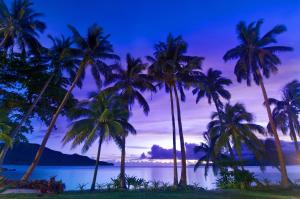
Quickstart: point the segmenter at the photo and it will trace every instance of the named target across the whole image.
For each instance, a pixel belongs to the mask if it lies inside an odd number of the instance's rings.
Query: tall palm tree
[[[253,123],[253,116],[251,113],[247,112],[243,104],[237,103],[233,105],[226,104],[223,110],[220,111],[220,119],[218,113],[213,113],[212,117],[212,121],[208,125],[208,130],[207,132],[211,138],[216,138],[214,146],[214,152],[217,154],[223,151],[221,149],[228,147],[228,143],[232,142],[235,150],[239,158],[242,159],[241,152],[242,148],[242,144],[246,144],[247,148],[254,152],[255,156],[259,158],[261,153],[263,150],[263,145],[261,141],[256,137],[255,132],[263,135],[266,133],[264,128],[261,126]]]
[[[96,82],[98,87],[100,88],[102,84],[101,76],[107,76],[111,72],[111,68],[106,65],[103,60],[106,59],[118,59],[117,55],[113,54],[112,46],[108,40],[109,35],[104,35],[102,28],[95,24],[88,29],[88,32],[86,38],[80,35],[80,34],[73,26],[69,26],[69,27],[73,34],[73,39],[78,48],[75,50],[78,57],[81,59],[80,64],[75,77],[72,83],[60,105],[53,116],[49,126],[41,144],[32,163],[22,178],[22,180],[28,180],[33,171],[37,164],[42,154],[48,140],[54,127],[56,121],[59,115],[65,104],[69,98],[71,93],[76,85],[80,79],[84,77],[85,73],[85,69],[89,66],[91,67],[92,74]]]
[[[131,111],[131,106],[136,102],[142,107],[144,112],[146,115],[149,113],[150,109],[146,99],[143,96],[142,92],[148,91],[155,92],[156,90],[155,86],[152,84],[152,80],[148,75],[144,73],[148,64],[143,63],[141,59],[139,58],[136,59],[129,54],[126,54],[126,61],[127,67],[124,69],[120,66],[116,69],[115,73],[112,74],[110,80],[106,83],[115,82],[113,89],[120,93],[121,98],[126,102],[130,111]],[[120,178],[121,188],[126,188],[125,179],[125,157],[126,153],[125,149],[126,139],[128,132],[124,132],[121,137],[116,138],[116,142],[117,142],[121,149],[121,157]]]
[[[31,50],[36,51],[40,50],[41,46],[38,40],[38,35],[43,32],[46,27],[46,25],[38,19],[42,16],[42,14],[34,11],[32,2],[28,0],[13,0],[10,9],[7,6],[3,0],[0,0],[0,34],[2,38],[0,43],[0,47],[6,50],[10,49],[13,53],[15,46],[24,54],[27,48]]]
[[[300,126],[298,118],[298,114],[300,113],[300,82],[296,80],[295,80],[285,85],[285,86],[282,90],[282,98],[283,99],[279,100],[273,98],[269,98],[269,101],[270,105],[274,105],[275,106],[272,112],[272,113],[276,127],[282,131],[285,135],[289,130],[290,138],[294,141],[295,149],[298,155],[300,155],[299,147],[298,142],[297,136],[299,136],[300,134]],[[270,124],[268,124],[268,129],[271,130],[270,128]]]
[[[104,140],[110,137],[120,136],[124,131],[133,130],[135,131],[132,125],[127,122],[129,115],[127,107],[124,103],[121,98],[115,95],[104,90],[90,100],[79,103],[75,110],[70,113],[70,118],[73,120],[71,128],[66,134],[63,139],[63,143],[65,144],[72,141],[72,148],[73,148],[83,143],[82,151],[83,153],[87,152],[94,142],[99,138],[98,144],[98,148],[95,168],[92,182],[91,187],[91,191],[95,190],[96,181],[99,163],[100,158],[101,146]]]
[[[16,128],[14,128],[10,134],[11,138],[14,139],[19,132],[24,123],[25,123],[32,114],[33,111],[42,97],[51,82],[55,80],[56,83],[59,82],[64,86],[68,84],[65,82],[63,73],[67,72],[72,80],[75,76],[79,60],[73,55],[72,50],[72,46],[71,48],[72,43],[70,38],[66,38],[63,36],[60,38],[56,38],[49,36],[53,43],[53,45],[48,51],[46,55],[42,55],[50,62],[49,66],[48,64],[43,66],[45,68],[42,70],[47,70],[47,74],[50,69],[50,73],[48,78],[44,84],[40,92],[36,97],[31,105],[20,121]],[[2,165],[9,148],[9,146],[5,146],[1,151],[0,158],[0,165]],[[81,83],[81,81],[78,82]]]
[[[215,70],[211,68],[210,67],[206,74],[200,72],[200,73],[196,74],[195,78],[195,82],[193,91],[192,91],[194,95],[197,95],[196,99],[196,103],[198,103],[201,98],[205,97],[208,99],[208,103],[211,104],[213,101],[216,108],[217,114],[218,112],[219,119],[221,119],[221,109],[223,108],[223,104],[220,98],[222,98],[226,100],[230,100],[231,96],[230,92],[224,88],[224,86],[228,86],[232,84],[232,80],[222,77],[222,72],[218,70]],[[232,160],[234,160],[235,159],[233,151],[229,141],[227,144]]]
[[[253,78],[255,83],[261,87],[267,112],[273,135],[274,135],[276,147],[280,164],[281,174],[281,182],[282,186],[286,187],[289,185],[285,162],[281,146],[280,145],[280,141],[272,115],[267,93],[264,85],[263,76],[269,78],[271,74],[278,71],[277,67],[281,62],[277,54],[277,53],[281,52],[292,51],[291,47],[276,45],[271,44],[277,43],[276,36],[286,31],[286,27],[282,25],[277,25],[261,37],[260,33],[260,29],[263,22],[264,21],[260,20],[246,25],[245,22],[240,22],[237,26],[238,37],[240,44],[226,52],[223,58],[226,61],[237,59],[234,72],[239,83],[240,82],[245,79],[249,87]]]
[[[171,106],[171,113],[174,109],[172,105],[173,103],[172,93],[174,90],[177,113],[178,125],[179,131],[180,143],[182,162],[182,168],[181,172],[180,185],[185,186],[187,185],[186,160],[185,146],[183,132],[181,117],[181,112],[178,91],[179,90],[181,96],[181,100],[184,101],[185,99],[184,88],[189,86],[193,82],[192,73],[197,71],[201,69],[201,65],[203,58],[196,56],[190,56],[186,55],[187,49],[187,43],[183,40],[181,36],[175,37],[174,38],[170,33],[167,38],[166,42],[160,42],[155,45],[154,57],[148,56],[147,59],[151,62],[151,66],[149,68],[149,74],[154,77],[156,81],[158,81],[160,86],[164,85],[167,92],[170,92]],[[173,122],[173,152],[174,160],[176,156],[176,149],[174,146],[176,146],[175,139],[176,141],[175,132],[175,122]],[[174,118],[172,113],[172,115],[172,121]],[[176,184],[174,177],[174,184]],[[175,160],[173,165],[175,166]]]
[[[148,73],[154,80],[154,81],[159,84],[157,85],[160,89],[164,84],[165,90],[168,94],[169,93],[171,110],[172,126],[172,134],[173,154],[173,170],[174,176],[173,182],[174,186],[178,186],[178,179],[177,162],[177,158],[176,139],[176,127],[175,120],[174,105],[173,88],[172,90],[173,84],[173,80],[172,82],[170,78],[167,78],[166,73],[164,73],[158,65],[158,61],[154,58],[153,58],[149,56],[146,58],[153,64],[148,68]]]

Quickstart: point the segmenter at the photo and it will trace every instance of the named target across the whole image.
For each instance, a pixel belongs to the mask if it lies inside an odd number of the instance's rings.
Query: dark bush
[[[217,180],[216,185],[217,183],[217,187],[224,189],[249,189],[252,187],[250,186],[256,185],[259,183],[257,179],[255,178],[254,174],[246,170],[234,169],[236,170],[229,171],[228,169],[224,168],[223,167],[220,171],[220,176]]]

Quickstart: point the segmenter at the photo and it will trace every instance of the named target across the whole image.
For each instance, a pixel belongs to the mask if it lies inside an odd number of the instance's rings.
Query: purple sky
[[[124,55],[129,52],[134,56],[143,57],[153,53],[153,46],[156,42],[165,40],[168,33],[181,34],[189,45],[188,53],[192,55],[204,56],[205,60],[203,64],[204,72],[210,67],[221,70],[225,76],[233,80],[234,84],[228,88],[232,94],[231,103],[238,101],[244,103],[249,111],[255,114],[256,122],[266,126],[267,115],[262,103],[261,89],[257,86],[247,87],[245,83],[237,84],[233,71],[234,62],[224,63],[222,57],[227,50],[237,45],[235,26],[241,20],[248,22],[264,18],[263,33],[277,24],[285,24],[289,30],[278,38],[280,44],[288,45],[294,47],[294,52],[281,55],[283,65],[279,67],[279,73],[265,81],[269,97],[280,97],[280,90],[282,86],[292,80],[300,77],[300,1],[296,0],[283,1],[279,0],[266,1],[252,0],[239,1],[229,0],[195,1],[167,0],[148,0],[142,1],[130,0],[126,1],[120,0],[108,0],[104,1],[88,0],[65,1],[53,0],[34,0],[36,10],[45,14],[43,18],[47,25],[46,34],[58,36],[62,34],[71,35],[66,25],[71,24],[78,28],[84,34],[88,26],[96,22],[104,28],[105,32],[111,34],[111,41],[117,54],[124,60]],[[129,137],[127,143],[127,158],[133,158],[138,156],[143,152],[147,152],[154,143],[167,148],[172,146],[169,96],[161,91],[151,96],[146,94],[151,110],[148,117],[144,116],[138,105],[134,107],[131,122],[137,129],[138,135]],[[199,104],[195,104],[195,97],[187,90],[187,100],[182,105],[182,116],[185,141],[189,143],[200,143],[202,136],[214,107],[208,105],[207,100],[203,99]],[[80,147],[71,151],[69,145],[62,147],[61,139],[68,127],[68,122],[61,117],[57,122],[58,129],[54,131],[48,143],[47,147],[67,153],[80,153]],[[95,84],[88,71],[82,90],[76,89],[73,93],[80,99],[84,99],[89,91],[95,91]],[[104,145],[102,158],[106,160],[119,159],[120,151],[114,143],[110,141]],[[46,127],[37,121],[34,133],[29,137],[32,142],[40,143]],[[94,146],[85,154],[91,157],[95,157],[96,147]],[[50,44],[45,35],[41,37],[45,45]],[[286,135],[281,139],[290,139]]]

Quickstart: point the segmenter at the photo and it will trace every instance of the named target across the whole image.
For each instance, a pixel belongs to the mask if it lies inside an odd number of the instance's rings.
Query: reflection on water
[[[73,190],[77,189],[79,184],[90,184],[92,178],[93,172],[93,166],[38,166],[34,172],[31,179],[48,179],[53,176],[56,176],[57,180],[62,180],[66,185],[66,190]],[[173,179],[173,167],[135,167],[131,166],[126,168],[126,174],[129,176],[136,176],[151,181],[156,180],[165,182],[172,183]],[[197,183],[200,186],[209,189],[215,189],[215,182],[217,177],[213,175],[212,171],[210,170],[206,179],[204,176],[204,167],[199,168],[195,173],[192,167],[188,167],[188,182],[191,184]],[[258,167],[246,167],[246,169],[254,173],[258,179],[267,179],[274,183],[278,183],[280,180],[280,175],[277,169],[270,167],[266,167],[266,169],[263,173]],[[97,183],[101,184],[110,182],[111,178],[116,178],[119,173],[119,167],[115,166],[107,166],[105,167],[100,167],[97,180]],[[16,169],[16,171],[12,171],[4,172],[5,176],[10,179],[19,179],[23,175],[27,168],[27,166],[6,165],[6,168]],[[295,181],[300,179],[300,166],[288,166],[288,173],[291,180]],[[180,168],[178,172],[180,174]]]

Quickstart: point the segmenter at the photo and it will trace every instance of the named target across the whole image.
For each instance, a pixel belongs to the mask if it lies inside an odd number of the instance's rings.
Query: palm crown
[[[74,79],[76,75],[76,71],[78,70],[78,66],[80,61],[76,56],[75,52],[73,51],[76,50],[72,47],[73,43],[70,37],[64,37],[63,35],[60,37],[55,37],[49,36],[49,38],[52,42],[52,46],[48,51],[48,59],[50,60],[50,64],[51,72],[56,74],[55,75],[55,80],[58,81],[63,77],[65,72],[68,74],[70,79]],[[82,84],[82,80],[81,78],[78,82],[78,86],[80,86],[80,88]]]
[[[203,163],[204,160],[205,164],[205,174],[204,172],[205,178],[208,174],[208,170],[211,165],[214,173],[215,174],[217,174],[220,166],[225,166],[224,163],[229,162],[230,162],[230,158],[226,155],[222,153],[215,153],[214,149],[216,140],[218,139],[214,138],[210,138],[209,134],[206,132],[205,131],[204,136],[205,143],[201,143],[199,146],[195,146],[194,151],[196,153],[204,152],[202,153],[204,153],[197,162],[194,167],[194,170],[197,170]]]
[[[186,55],[187,49],[187,44],[181,36],[173,37],[170,33],[167,38],[166,42],[160,42],[155,45],[154,57],[148,56],[146,57],[151,64],[148,70],[149,74],[154,77],[155,81],[158,82],[158,86],[160,87],[164,85],[167,92],[172,86],[177,86],[180,92],[182,101],[186,98],[183,90],[184,86],[190,86],[192,82],[192,73],[201,69],[201,65],[203,58],[196,56],[190,56]]]
[[[211,138],[217,138],[214,149],[216,154],[222,151],[220,150],[227,145],[227,143],[231,141],[233,143],[237,153],[241,158],[241,151],[242,143],[245,143],[247,147],[251,150],[257,155],[259,155],[258,151],[262,150],[262,145],[260,140],[256,136],[253,132],[257,132],[261,134],[265,134],[265,129],[259,125],[253,123],[253,116],[251,113],[247,112],[243,104],[238,103],[234,105],[226,104],[224,108],[220,113],[221,119],[219,119],[219,114],[215,112],[212,116],[212,121],[208,125],[208,133]]]
[[[70,112],[69,116],[73,121],[71,129],[68,131],[63,139],[64,144],[73,140],[72,147],[74,147],[84,142],[82,151],[86,152],[97,138],[101,135],[105,138],[121,135],[125,130],[136,132],[133,126],[127,122],[129,115],[128,109],[121,99],[113,94],[102,91],[101,93],[95,96],[90,100],[81,102],[74,110]]]
[[[86,38],[80,35],[80,34],[73,26],[69,25],[69,27],[73,34],[73,39],[78,48],[73,50],[80,59],[81,57],[81,65],[80,63],[81,68],[82,78],[85,76],[85,72],[84,67],[91,66],[91,72],[99,89],[102,87],[102,80],[101,76],[107,77],[111,74],[112,68],[103,61],[105,59],[119,59],[119,57],[113,53],[113,48],[111,44],[108,40],[109,35],[104,35],[102,28],[95,24],[88,29],[88,32]]]
[[[298,137],[300,133],[300,125],[298,119],[298,115],[300,112],[300,82],[296,80],[294,80],[286,85],[282,90],[282,99],[278,100],[274,98],[269,98],[269,100],[270,104],[275,106],[272,113],[274,120],[278,129],[279,127],[284,134],[288,131],[288,128],[290,131],[292,140],[296,140],[295,139],[296,134],[293,135],[293,133],[298,133]],[[271,131],[270,126],[270,124],[268,124],[268,128],[270,132]]]
[[[210,68],[207,72],[207,74],[201,73],[195,77],[196,81],[194,85],[195,87],[192,91],[194,95],[197,95],[196,102],[197,103],[198,103],[200,99],[206,96],[208,100],[208,103],[211,104],[212,100],[217,104],[215,105],[221,108],[223,107],[221,99],[220,101],[220,96],[225,99],[229,100],[231,96],[230,92],[224,88],[224,86],[228,86],[232,83],[230,79],[225,78],[221,76],[222,72],[221,71]]]
[[[127,66],[126,69],[119,67],[117,68],[115,73],[112,74],[110,81],[111,82],[115,81],[114,88],[119,91],[122,97],[128,104],[130,106],[134,104],[135,100],[139,101],[138,102],[143,108],[144,114],[148,114],[150,110],[149,106],[145,98],[143,97],[142,92],[147,91],[155,92],[156,91],[155,87],[152,83],[151,79],[148,75],[144,73],[147,66],[147,64],[143,63],[140,58],[135,59],[129,54],[127,54],[126,59]]]
[[[0,36],[2,40],[0,45],[6,49],[11,48],[17,47],[23,52],[25,52],[26,48],[36,51],[36,50],[40,49],[41,46],[38,40],[38,34],[43,32],[46,27],[44,23],[38,19],[42,14],[35,12],[32,8],[33,3],[27,0],[19,0],[13,1],[10,10],[6,5],[3,0],[1,0],[0,3]]]
[[[259,84],[259,75],[258,71],[261,70],[264,76],[268,78],[270,74],[278,71],[277,67],[281,62],[277,54],[279,52],[291,51],[293,49],[291,47],[275,45],[271,45],[277,43],[276,36],[286,31],[286,27],[282,25],[278,25],[273,28],[262,36],[260,34],[260,30],[263,20],[258,20],[260,21],[250,23],[249,25],[246,25],[245,22],[240,22],[237,26],[237,32],[240,43],[239,45],[227,51],[223,58],[226,61],[233,59],[237,59],[234,71],[238,81],[246,80],[248,85],[250,85],[252,78],[256,84]]]

